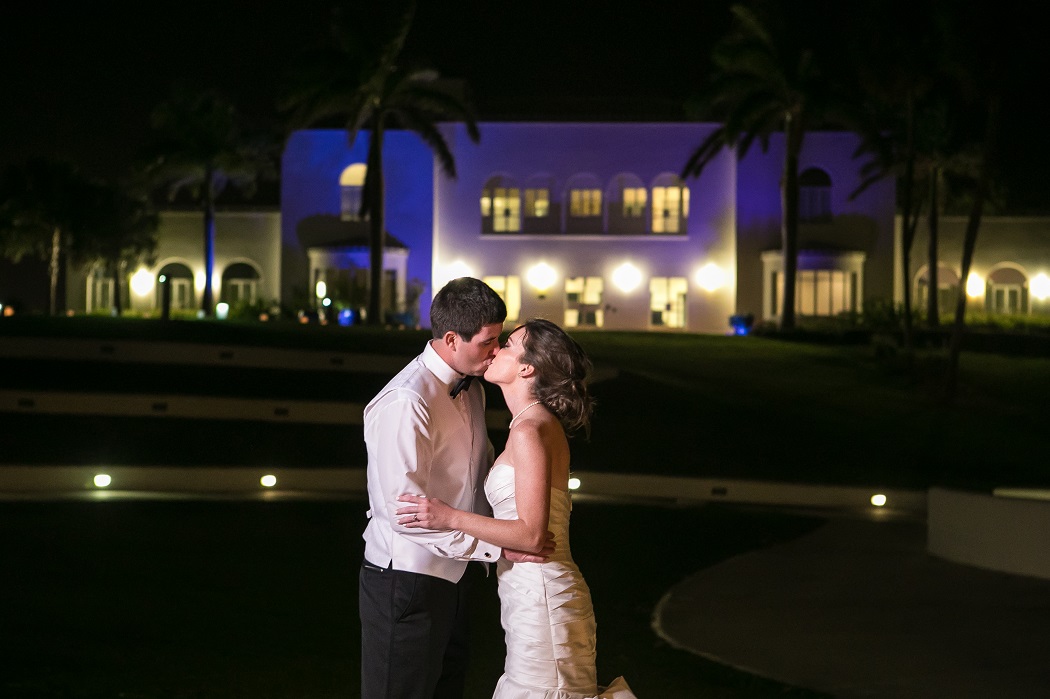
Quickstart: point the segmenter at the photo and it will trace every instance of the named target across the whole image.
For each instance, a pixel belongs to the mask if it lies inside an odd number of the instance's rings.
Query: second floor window
[[[340,176],[341,204],[341,218],[345,221],[358,221],[363,219],[360,214],[362,202],[362,195],[366,172],[366,165],[359,163],[355,163],[344,169]]]
[[[549,189],[543,188],[530,188],[525,190],[525,216],[533,218],[543,218],[548,216],[550,212],[550,193]]]
[[[488,232],[517,232],[521,230],[521,190],[515,186],[507,186],[502,182],[490,182],[483,190],[480,201],[484,230]]]
[[[652,192],[652,232],[657,234],[668,233],[680,233],[685,231],[684,221],[688,218],[689,202],[689,189],[683,185],[675,185],[671,186],[654,186]]]
[[[570,215],[574,217],[597,217],[601,215],[602,199],[600,189],[574,189],[570,191]]]
[[[635,188],[625,188],[623,191],[623,214],[624,218],[641,218],[644,214],[647,198],[647,193],[645,188],[641,187]]]

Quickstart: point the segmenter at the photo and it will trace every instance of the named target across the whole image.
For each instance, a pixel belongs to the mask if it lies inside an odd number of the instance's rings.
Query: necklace
[[[508,427],[508,430],[512,428],[515,421],[524,413],[529,409],[541,403],[540,399],[530,403],[527,405],[516,414],[512,418]]]

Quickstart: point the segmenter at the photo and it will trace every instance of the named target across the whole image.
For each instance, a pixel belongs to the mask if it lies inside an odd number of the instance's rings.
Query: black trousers
[[[427,575],[381,568],[364,561],[359,576],[359,608],[362,632],[362,699],[461,699],[464,692],[468,654],[468,619],[466,602],[469,574],[458,583]]]

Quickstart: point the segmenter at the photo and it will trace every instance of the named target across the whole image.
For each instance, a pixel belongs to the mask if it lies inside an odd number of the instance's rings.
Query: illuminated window
[[[799,220],[803,222],[827,222],[832,220],[830,203],[831,187],[831,179],[826,172],[818,168],[809,168],[801,173],[799,177]]]
[[[344,169],[340,176],[341,204],[341,219],[351,221],[367,220],[361,217],[360,213],[362,202],[362,195],[366,172],[366,165],[361,163],[355,163]]]
[[[548,216],[550,212],[550,190],[546,188],[530,188],[525,190],[525,216],[533,218],[543,218]]]
[[[796,274],[796,313],[809,316],[833,316],[846,312],[856,312],[857,285],[858,281],[856,273],[837,270],[798,270]],[[778,292],[775,297],[774,314],[779,314],[779,302],[783,281],[781,273],[776,273],[775,278]]]
[[[601,204],[602,198],[600,189],[575,189],[570,191],[570,215],[574,217],[596,217],[601,215]]]
[[[220,300],[227,303],[231,306],[235,306],[240,303],[254,303],[257,299],[259,274],[251,265],[243,263],[236,263],[227,267],[223,272]]]
[[[171,309],[176,310],[189,310],[196,307],[193,273],[187,266],[179,263],[171,263],[164,266],[157,274],[158,281],[162,275],[166,278],[171,290]],[[159,309],[162,305],[163,284],[156,283],[157,300],[156,302]]]
[[[105,274],[102,269],[96,268],[87,280],[87,308],[88,312],[97,311],[107,311],[113,308],[115,303],[114,296],[114,285],[112,277]]]
[[[521,285],[519,276],[487,276],[481,280],[495,291],[505,303],[507,308],[507,322],[517,321],[520,316],[521,302]]]
[[[647,199],[647,193],[644,187],[630,188],[623,190],[623,216],[626,218],[639,218],[643,216]]]
[[[686,279],[677,277],[671,278],[655,277],[650,280],[650,324],[655,327],[681,328],[685,327],[686,297],[688,285]]]
[[[685,232],[685,222],[688,218],[689,208],[689,190],[677,175],[663,175],[657,179],[652,189],[652,234],[673,234]]]
[[[577,277],[566,279],[565,285],[566,301],[564,320],[564,325],[568,327],[602,327],[604,323],[604,316],[602,303],[603,281],[602,277]]]
[[[1002,267],[989,274],[987,278],[986,301],[987,310],[991,313],[1000,314],[1019,314],[1028,312],[1028,280],[1022,272],[1012,267]]]
[[[483,232],[517,232],[521,230],[521,190],[507,177],[495,177],[490,179],[483,189],[480,201],[483,224]]]

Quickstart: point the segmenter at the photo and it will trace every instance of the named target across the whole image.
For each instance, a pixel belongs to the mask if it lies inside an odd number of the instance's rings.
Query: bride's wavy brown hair
[[[570,434],[582,429],[589,435],[590,420],[594,402],[589,393],[586,381],[593,365],[580,345],[556,324],[544,319],[531,319],[521,326],[525,331],[522,343],[523,351],[519,358],[520,363],[532,365],[535,370],[532,388],[533,395],[558,418],[566,432]]]

